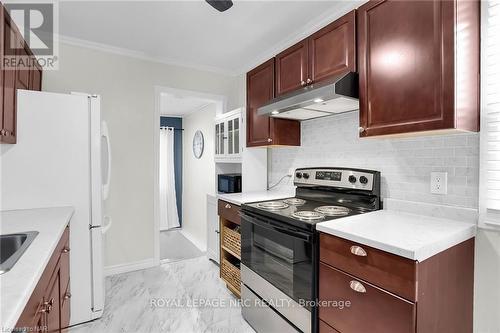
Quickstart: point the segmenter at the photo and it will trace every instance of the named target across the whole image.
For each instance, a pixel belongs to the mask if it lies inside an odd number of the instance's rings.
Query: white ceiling
[[[215,102],[212,100],[198,97],[184,96],[180,94],[160,93],[160,114],[167,116],[183,117],[197,111],[210,104]]]
[[[168,63],[216,71],[234,75],[243,73],[303,37],[325,25],[351,8],[355,8],[358,1],[254,1],[234,0],[234,7],[223,13],[219,13],[204,1],[61,1],[59,9],[60,24],[59,29],[62,36],[67,42],[103,48]]]

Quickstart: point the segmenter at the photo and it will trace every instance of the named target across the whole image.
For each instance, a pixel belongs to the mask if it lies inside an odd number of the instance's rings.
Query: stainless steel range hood
[[[354,72],[347,73],[332,79],[305,87],[297,91],[281,96],[258,108],[258,115],[267,115],[278,118],[305,120],[351,111],[359,109],[359,93],[358,74]]]

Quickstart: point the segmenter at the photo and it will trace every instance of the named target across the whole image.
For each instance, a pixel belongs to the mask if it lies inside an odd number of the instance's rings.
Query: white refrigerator
[[[109,226],[102,222],[111,220],[103,215],[103,202],[108,194],[111,165],[109,139],[106,125],[101,120],[99,96],[76,93],[64,94],[19,90],[17,97],[17,145],[0,145],[1,153],[1,210],[23,209],[64,206],[74,206],[75,212],[70,222],[70,268],[71,300],[71,325],[81,323],[101,317],[104,305],[103,240],[103,233]]]

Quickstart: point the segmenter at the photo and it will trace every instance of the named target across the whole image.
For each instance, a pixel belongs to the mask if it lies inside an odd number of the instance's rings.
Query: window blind
[[[482,1],[482,62],[481,66],[482,76],[481,141],[481,162],[480,205],[480,225],[488,227],[500,227],[500,0],[493,0],[489,1]]]

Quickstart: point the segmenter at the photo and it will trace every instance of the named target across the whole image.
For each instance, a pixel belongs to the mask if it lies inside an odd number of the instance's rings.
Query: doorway
[[[197,173],[193,175],[193,166],[200,161],[193,161],[191,149],[192,133],[194,127],[203,129],[207,136],[207,146],[213,145],[212,139],[213,123],[214,117],[210,116],[207,120],[205,110],[222,112],[225,104],[225,97],[189,91],[156,86],[155,91],[156,106],[155,119],[155,126],[157,133],[154,140],[156,156],[155,190],[155,259],[159,263],[188,259],[204,255],[206,248],[206,240],[200,235],[199,230],[206,230],[207,222],[206,213],[206,200],[192,195],[194,190],[199,193],[204,192],[203,197],[210,192],[203,185],[204,181],[215,181],[215,173],[212,178],[205,174],[204,179],[196,180]],[[207,153],[204,157],[204,163],[214,163],[213,158],[209,158],[210,147],[207,147]],[[205,114],[203,122],[198,121],[198,114]],[[208,168],[202,168],[201,172],[210,173]],[[189,127],[185,130],[186,123]]]

